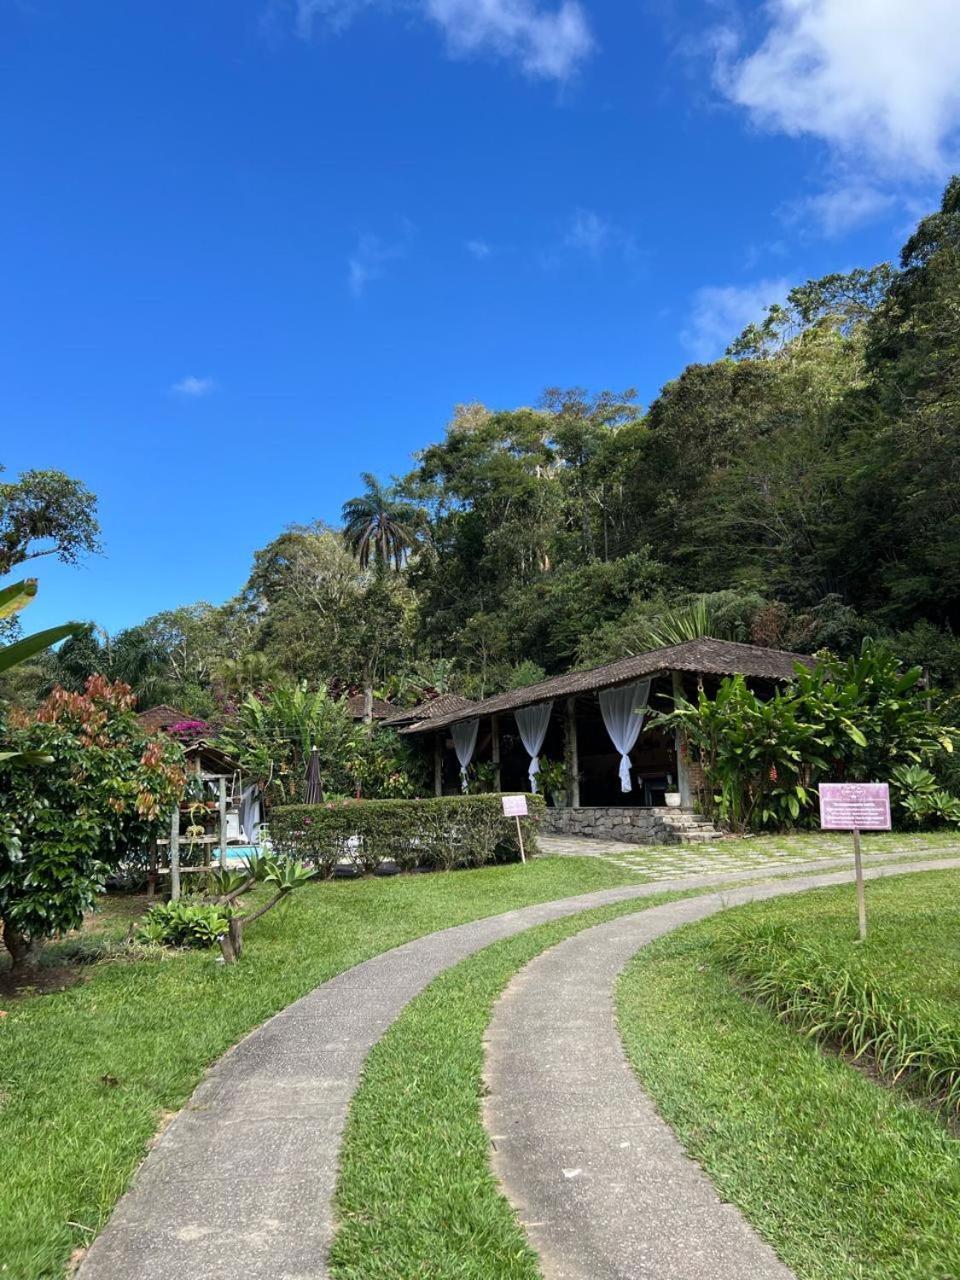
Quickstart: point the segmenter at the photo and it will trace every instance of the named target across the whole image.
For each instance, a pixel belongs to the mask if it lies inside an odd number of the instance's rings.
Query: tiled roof
[[[137,718],[145,730],[150,733],[154,733],[166,728],[170,725],[190,720],[192,717],[166,704],[160,704],[153,707],[137,713]]]
[[[792,678],[796,662],[809,664],[812,660],[807,656],[781,650],[704,637],[677,645],[660,648],[584,671],[574,671],[475,703],[465,714],[462,710],[440,715],[412,724],[401,732],[413,734],[446,726],[476,715],[486,715],[509,711],[554,699],[626,684],[637,679],[673,670],[725,676],[739,674],[749,677],[783,681]]]
[[[344,701],[352,718],[356,720],[363,720],[365,713],[365,697],[363,693],[347,695]],[[376,721],[383,720],[390,716],[395,709],[392,705],[382,700],[374,698],[372,705],[372,718]]]
[[[413,707],[394,713],[384,720],[384,725],[395,726],[410,724],[461,711],[468,711],[474,707],[475,703],[457,694],[448,692]]]

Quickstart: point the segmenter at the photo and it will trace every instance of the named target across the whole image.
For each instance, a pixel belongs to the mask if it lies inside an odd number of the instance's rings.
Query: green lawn
[[[483,1041],[493,1005],[514,974],[535,955],[584,928],[679,897],[675,893],[598,909],[538,927],[491,946],[444,973],[410,1004],[368,1057],[360,1087],[353,1101],[343,1147],[337,1201],[340,1228],[333,1247],[331,1271],[336,1280],[539,1280],[540,1270],[511,1206],[503,1197],[489,1167],[489,1141],[481,1119]]]
[[[595,859],[542,859],[517,867],[308,885],[250,929],[242,963],[225,969],[211,952],[161,954],[151,959],[100,963],[86,969],[88,980],[57,994],[22,998],[6,1003],[7,1016],[0,1020],[0,1272],[5,1280],[59,1279],[71,1251],[92,1239],[126,1185],[164,1113],[179,1109],[208,1065],[253,1027],[333,975],[379,952],[436,929],[539,902],[623,884],[630,876]],[[105,933],[125,936],[131,912],[131,899],[113,899]],[[76,938],[56,950],[76,950]]]
[[[879,1084],[741,997],[715,960],[711,945],[735,918],[726,915],[680,931],[640,953],[621,979],[617,1000],[625,1047],[639,1076],[690,1152],[708,1170],[723,1195],[739,1206],[802,1280],[944,1280],[960,1276],[960,1145],[939,1116],[897,1090]],[[857,956],[889,990],[934,1002],[939,1014],[960,1027],[958,914],[960,910],[960,874],[935,872],[868,883],[871,935]],[[739,909],[737,918],[784,923],[800,936],[817,940],[836,957],[855,949],[856,917],[853,889],[846,886]]]

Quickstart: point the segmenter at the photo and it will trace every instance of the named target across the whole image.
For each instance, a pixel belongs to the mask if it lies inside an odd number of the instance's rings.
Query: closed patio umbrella
[[[322,802],[323,796],[321,784],[319,760],[317,747],[313,745],[306,774],[304,800],[305,804],[318,804]]]

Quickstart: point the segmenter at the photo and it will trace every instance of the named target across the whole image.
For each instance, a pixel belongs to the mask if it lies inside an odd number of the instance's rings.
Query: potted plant
[[[541,761],[537,776],[538,786],[551,805],[556,808],[563,807],[566,801],[566,771],[563,762],[553,762],[545,759]]]
[[[675,809],[680,808],[681,804],[681,792],[675,791],[669,789],[665,791],[664,800],[666,806]],[[667,774],[667,787],[670,788],[674,785],[672,775]]]

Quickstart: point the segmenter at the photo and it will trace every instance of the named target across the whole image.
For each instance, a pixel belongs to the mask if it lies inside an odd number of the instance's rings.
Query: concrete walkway
[[[492,1139],[494,1168],[540,1257],[544,1280],[789,1280],[792,1275],[733,1206],[722,1201],[709,1178],[689,1157],[641,1087],[626,1058],[616,1023],[614,988],[619,973],[640,948],[669,931],[735,905],[849,881],[847,873],[796,878],[676,902],[590,928],[535,958],[518,974],[496,1006],[487,1037],[485,1122]],[[927,860],[866,870],[868,878],[960,866],[960,860]]]
[[[411,1000],[445,969],[499,939],[585,909],[677,889],[704,888],[757,875],[751,872],[631,885],[534,906],[435,933],[374,958],[331,980],[257,1029],[223,1057],[157,1141],[100,1237],[93,1243],[77,1275],[86,1280],[326,1280],[326,1256],[334,1231],[333,1202],[341,1138],[348,1109],[367,1053]],[[931,862],[931,869],[959,863]]]

